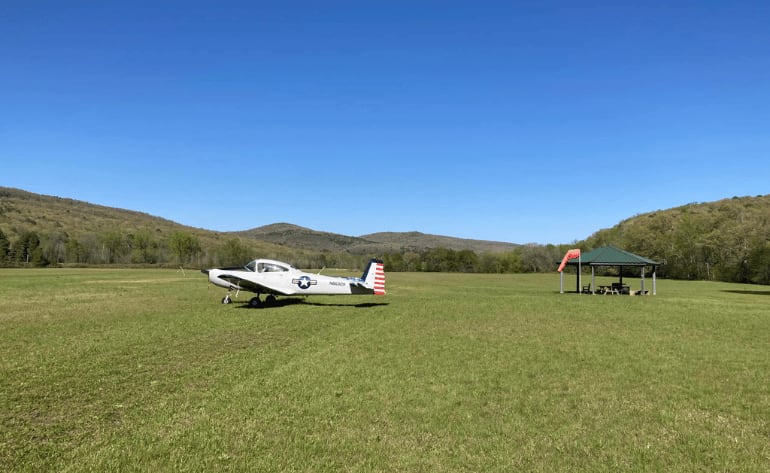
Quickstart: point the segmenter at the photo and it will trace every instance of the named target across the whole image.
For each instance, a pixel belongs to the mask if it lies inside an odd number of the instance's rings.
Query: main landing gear
[[[264,302],[260,300],[259,295],[256,296],[250,299],[249,304],[251,308],[267,307],[272,306],[276,304],[277,300],[275,296],[271,294],[268,294],[265,299]]]
[[[268,306],[272,306],[276,304],[277,300],[275,296],[271,294],[267,295],[263,303],[261,299],[259,294],[249,300],[249,307],[256,308]],[[229,291],[224,297],[221,302],[223,304],[231,304],[233,301]]]

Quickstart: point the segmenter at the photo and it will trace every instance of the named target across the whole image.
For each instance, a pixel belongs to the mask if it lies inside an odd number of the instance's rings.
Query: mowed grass
[[[268,309],[246,309],[244,304],[220,305],[223,291],[208,284],[204,275],[193,271],[48,269],[44,270],[0,270],[0,471],[399,471],[420,472],[465,471],[667,471],[770,472],[770,288],[705,282],[658,281],[658,296],[641,297],[559,294],[559,275],[477,275],[388,273],[388,296],[310,297]]]

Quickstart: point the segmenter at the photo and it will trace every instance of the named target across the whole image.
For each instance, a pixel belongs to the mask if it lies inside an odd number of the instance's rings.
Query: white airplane
[[[323,295],[364,294],[385,295],[385,280],[384,265],[381,260],[372,259],[361,277],[338,277],[304,272],[286,263],[268,259],[255,259],[243,267],[235,267],[201,270],[213,284],[229,290],[221,302],[226,305],[232,302],[231,291],[236,289],[236,298],[239,291],[243,290],[257,293],[248,303],[253,307],[259,307],[262,303],[259,295],[266,294],[265,304],[273,304],[276,300],[276,295]]]

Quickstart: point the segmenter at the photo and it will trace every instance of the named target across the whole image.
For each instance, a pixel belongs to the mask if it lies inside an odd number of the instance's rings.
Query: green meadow
[[[220,305],[223,289],[212,287],[198,271],[83,269],[44,269],[36,270],[0,270],[0,472],[151,471],[508,472],[521,471],[770,472],[770,287],[707,282],[658,281],[658,295],[644,297],[559,294],[559,275],[472,275],[429,273],[388,273],[386,297],[346,296],[290,299],[274,308],[248,309],[246,293],[234,305]],[[574,275],[565,277],[566,288],[575,288]]]

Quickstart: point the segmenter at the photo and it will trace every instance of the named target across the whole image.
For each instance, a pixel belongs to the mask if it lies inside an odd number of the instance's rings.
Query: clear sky
[[[0,185],[144,212],[192,226],[221,231],[242,230],[280,221],[353,236],[380,231],[411,231],[519,243],[570,243],[636,214],[687,204],[770,192],[770,2],[764,1],[366,1],[3,1],[0,10]]]

